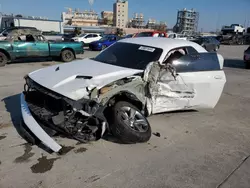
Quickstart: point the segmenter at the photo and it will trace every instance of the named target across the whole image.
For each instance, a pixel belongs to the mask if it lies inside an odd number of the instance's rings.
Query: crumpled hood
[[[131,76],[137,73],[143,72],[143,70],[139,70],[126,68],[107,64],[99,62],[89,59],[83,59],[85,60],[80,60],[69,63],[60,64],[48,67],[29,73],[29,77],[36,82],[41,85],[47,88],[63,95],[74,100],[78,100],[84,97],[87,97],[88,93],[86,87],[91,89],[95,87],[100,88],[112,82],[126,77]]]

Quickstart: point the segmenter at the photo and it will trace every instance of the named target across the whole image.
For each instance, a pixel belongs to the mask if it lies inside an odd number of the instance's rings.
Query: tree
[[[77,35],[80,35],[81,33],[81,29],[79,27],[75,27],[74,29],[74,33]]]

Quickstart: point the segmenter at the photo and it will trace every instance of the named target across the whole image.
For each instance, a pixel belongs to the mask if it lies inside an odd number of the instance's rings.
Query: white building
[[[58,20],[50,20],[45,18],[39,17],[34,17],[28,16],[30,17],[24,17],[20,15],[16,16],[12,15],[0,15],[0,29],[2,30],[6,28],[16,26],[14,27],[22,26],[31,27],[35,27],[39,30],[40,30],[44,32],[54,32],[63,33],[63,26],[62,21]]]

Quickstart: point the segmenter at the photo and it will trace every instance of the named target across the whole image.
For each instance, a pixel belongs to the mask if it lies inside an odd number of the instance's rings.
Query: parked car
[[[244,60],[246,68],[249,69],[250,67],[250,45],[244,52],[244,56],[243,60]]]
[[[47,134],[59,132],[82,142],[100,139],[108,130],[124,143],[146,142],[151,138],[151,128],[146,116],[170,111],[211,108],[215,107],[222,93],[226,80],[223,68],[224,59],[220,54],[208,52],[198,44],[189,41],[164,38],[143,37],[145,38],[132,38],[120,40],[101,52],[94,58],[75,61],[70,63],[51,66],[29,73],[26,77],[25,91],[21,95],[21,111],[23,120],[21,128],[28,133],[32,132],[32,140],[39,140],[56,152],[60,151],[62,147]]]
[[[38,32],[26,29],[20,29],[17,31],[12,31],[4,41],[0,41],[0,66],[5,66],[5,64],[19,58],[36,57],[60,57],[63,62],[69,62],[75,59],[75,54],[81,54],[84,52],[82,43],[72,42],[51,42],[47,41],[45,37]]]
[[[174,33],[169,33],[168,36],[168,38],[178,39],[187,40],[187,37],[185,35]]]
[[[87,34],[83,34],[79,36],[72,38],[73,41],[79,42],[83,42],[86,46],[90,43],[101,39],[102,38],[101,34],[95,33],[85,33]]]
[[[167,33],[166,32],[154,31],[151,31],[147,32],[142,32],[135,35],[135,37],[167,37]]]
[[[62,38],[63,39],[61,40],[67,42],[65,41],[69,42],[67,41],[71,41],[72,38],[76,37],[76,34],[75,33],[72,33],[68,34],[63,34]]]
[[[100,39],[101,40],[95,41],[89,44],[89,48],[92,50],[103,50],[114,43],[120,39],[121,38],[115,35],[105,35],[105,36]]]
[[[198,38],[191,40],[194,42],[200,45],[208,51],[210,52],[214,51],[217,52],[220,47],[220,42],[218,40],[217,41],[215,37],[198,37]]]

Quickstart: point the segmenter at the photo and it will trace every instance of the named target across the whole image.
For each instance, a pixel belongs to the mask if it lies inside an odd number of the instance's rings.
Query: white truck
[[[223,26],[221,30],[222,34],[222,35],[233,34],[237,34],[235,33],[239,34],[243,34],[245,33],[245,29],[242,25],[238,24],[232,24],[229,26]]]

